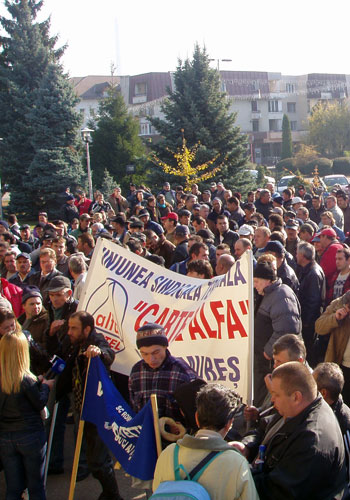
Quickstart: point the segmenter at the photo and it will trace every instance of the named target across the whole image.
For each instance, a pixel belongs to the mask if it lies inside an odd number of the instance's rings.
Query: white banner
[[[116,353],[113,370],[129,375],[132,367],[141,358],[136,346],[136,333],[139,327],[148,322],[160,323],[165,329],[170,345],[169,349],[172,355],[183,358],[197,373],[202,378],[210,382],[217,382],[237,390],[246,402],[251,400],[251,379],[252,309],[248,306],[252,301],[252,259],[250,254],[245,253],[226,275],[207,280],[189,278],[161,267],[107,240],[100,238],[96,246],[84,290],[80,301],[79,308],[87,311],[95,317],[96,330],[102,333]]]

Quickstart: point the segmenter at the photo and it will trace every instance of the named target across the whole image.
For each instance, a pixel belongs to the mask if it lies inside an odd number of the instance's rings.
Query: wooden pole
[[[80,418],[76,443],[73,463],[72,470],[68,500],[74,500],[74,495],[76,483],[76,479],[79,462],[82,441],[85,421],[83,421],[80,414]],[[81,415],[83,410],[85,401],[85,396],[88,377],[90,365],[91,358],[89,358],[88,363],[85,382],[81,410]]]
[[[159,419],[157,402],[157,398],[156,394],[152,394],[151,397],[151,401],[153,416],[155,434],[157,451],[158,458],[162,451],[161,438],[161,436],[159,426]]]
[[[47,477],[48,471],[51,452],[53,438],[56,420],[58,407],[58,403],[57,401],[54,405],[52,416],[50,429],[48,441],[47,446],[46,460],[45,464],[44,479],[44,484],[46,488]]]

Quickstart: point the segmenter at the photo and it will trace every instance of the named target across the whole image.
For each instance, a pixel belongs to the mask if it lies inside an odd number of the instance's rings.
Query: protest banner
[[[156,443],[152,410],[150,401],[139,413],[135,414],[122,397],[109,377],[105,368],[99,357],[91,358],[85,392],[85,399],[81,418],[96,425],[99,435],[109,449],[126,472],[142,480],[152,480],[157,457]]]
[[[94,316],[95,320],[96,330],[102,333],[117,354],[111,369],[129,376],[132,366],[141,359],[136,346],[136,333],[138,328],[147,322],[156,322],[163,326],[169,341],[171,353],[175,356],[182,357],[204,380],[217,382],[237,390],[245,401],[251,402],[252,392],[252,370],[250,353],[252,352],[252,322],[253,308],[248,305],[252,303],[252,258],[250,253],[245,253],[234,265],[226,275],[215,277],[209,280],[190,278],[163,268],[107,240],[100,238],[96,246],[79,306]]]

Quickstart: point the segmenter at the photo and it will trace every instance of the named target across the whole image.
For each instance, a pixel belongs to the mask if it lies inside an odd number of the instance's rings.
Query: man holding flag
[[[61,342],[56,335],[47,338],[49,352],[53,351],[66,361],[66,367],[57,382],[57,399],[72,391],[74,399],[74,413],[79,419],[84,395],[84,388],[87,372],[88,358],[99,357],[108,370],[113,361],[115,354],[102,334],[96,332],[94,326],[94,319],[92,315],[84,311],[79,311],[72,314],[68,321],[68,335],[63,337]],[[85,422],[85,435],[87,446],[87,456],[88,466],[94,477],[100,481],[103,490],[98,500],[122,500],[115,477],[112,460],[107,448],[99,436],[95,425],[90,422]]]

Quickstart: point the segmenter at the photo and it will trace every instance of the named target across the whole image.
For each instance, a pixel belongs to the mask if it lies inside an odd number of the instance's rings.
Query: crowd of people
[[[138,329],[136,343],[141,359],[133,368],[125,385],[120,375],[112,374],[113,380],[136,412],[140,411],[154,390],[157,394],[160,418],[168,419],[163,437],[165,448],[158,461],[153,486],[154,491],[164,482],[184,477],[173,469],[177,461],[189,472],[211,452],[218,452],[198,480],[215,499],[331,499],[347,498],[350,402],[350,210],[348,194],[339,188],[325,194],[308,193],[303,185],[287,188],[279,195],[272,184],[248,193],[246,198],[214,182],[201,192],[195,183],[189,191],[165,182],[161,191],[154,195],[147,187],[130,185],[130,191],[124,198],[118,186],[107,199],[98,191],[91,201],[84,191],[66,192],[61,220],[40,211],[36,225],[19,224],[15,214],[0,222],[0,453],[7,484],[7,499],[18,499],[27,488],[31,499],[45,499],[44,474],[46,438],[50,423],[43,410],[59,401],[48,474],[61,474],[64,470],[64,434],[68,413],[78,425],[88,358],[100,356],[108,370],[113,361],[114,353],[105,338],[95,330],[93,316],[77,309],[97,240],[105,238],[158,265],[191,278],[209,279],[224,274],[249,250],[253,254],[255,299],[254,308],[254,406],[244,408],[244,421],[251,425],[248,434],[235,417],[242,407],[239,395],[217,384],[205,384],[184,361],[170,355],[164,329],[159,324],[148,324]],[[92,424],[86,424],[77,480],[84,480],[91,472],[102,486],[101,500],[121,499],[111,457]],[[66,362],[65,370],[54,382],[45,378],[55,354]]]

